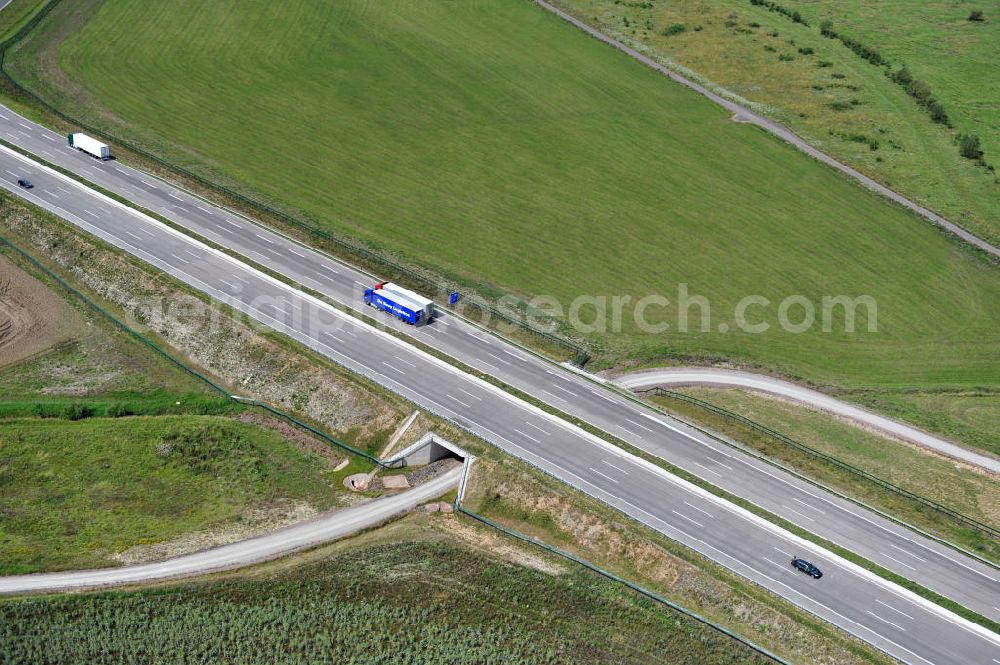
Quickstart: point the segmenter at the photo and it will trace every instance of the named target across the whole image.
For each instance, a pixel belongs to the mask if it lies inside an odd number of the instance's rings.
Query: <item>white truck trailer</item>
[[[110,150],[109,146],[98,141],[82,133],[72,133],[68,135],[68,142],[70,146],[102,160],[107,160],[111,158]]]

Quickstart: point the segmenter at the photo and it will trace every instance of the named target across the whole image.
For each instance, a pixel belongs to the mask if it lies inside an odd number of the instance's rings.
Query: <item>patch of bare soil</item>
[[[179,556],[243,540],[270,532],[315,517],[318,513],[309,503],[286,500],[279,500],[268,505],[251,508],[244,511],[239,521],[230,522],[223,525],[186,534],[174,539],[158,543],[133,546],[121,552],[112,554],[110,558],[124,565],[128,565],[166,560]]]
[[[83,330],[84,322],[79,314],[48,287],[25,272],[4,256],[0,256],[0,368],[36,354],[77,335]]]
[[[345,460],[344,456],[328,444],[281,419],[251,412],[240,413],[239,420],[257,425],[273,431],[277,433],[300,449],[316,457],[325,461],[329,470],[334,470]]]
[[[497,555],[512,563],[528,567],[550,575],[560,575],[567,571],[565,566],[559,565],[542,556],[530,553],[524,547],[509,544],[509,539],[494,532],[479,528],[475,528],[469,521],[453,519],[443,519],[435,521],[436,526],[456,538],[468,547]]]

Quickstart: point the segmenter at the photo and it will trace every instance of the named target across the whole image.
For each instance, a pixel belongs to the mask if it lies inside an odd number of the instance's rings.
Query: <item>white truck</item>
[[[82,133],[72,133],[68,135],[68,142],[70,146],[105,161],[111,158],[110,150],[109,146],[98,141]]]

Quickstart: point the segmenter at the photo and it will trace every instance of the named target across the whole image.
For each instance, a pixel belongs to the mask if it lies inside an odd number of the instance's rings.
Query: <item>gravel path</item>
[[[1000,248],[972,234],[934,212],[914,202],[817,149],[809,144],[785,126],[733,102],[678,74],[647,56],[601,32],[544,0],[533,0],[540,6],[572,24],[590,35],[619,50],[677,82],[699,93],[734,114],[734,120],[755,125],[782,139],[812,157],[851,177],[866,187],[905,207],[996,258],[1000,258]]]
[[[1000,461],[992,457],[974,452],[905,424],[890,419],[808,388],[775,378],[734,370],[706,368],[667,368],[634,372],[615,379],[616,384],[631,390],[644,389],[659,386],[703,385],[737,387],[773,394],[817,408],[851,420],[996,474],[1000,474]]]

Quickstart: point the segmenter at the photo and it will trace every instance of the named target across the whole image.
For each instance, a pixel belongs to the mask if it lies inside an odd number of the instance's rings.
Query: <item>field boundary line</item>
[[[978,249],[990,255],[993,261],[1000,260],[1000,248],[970,232],[939,214],[919,204],[811,145],[787,127],[733,101],[727,99],[704,86],[674,71],[666,65],[590,25],[563,9],[545,0],[531,0],[535,4],[594,38],[616,49],[662,74],[671,80],[696,92],[738,117],[740,121],[752,124],[782,140],[807,155],[825,164],[856,181],[864,187],[905,208]]]

